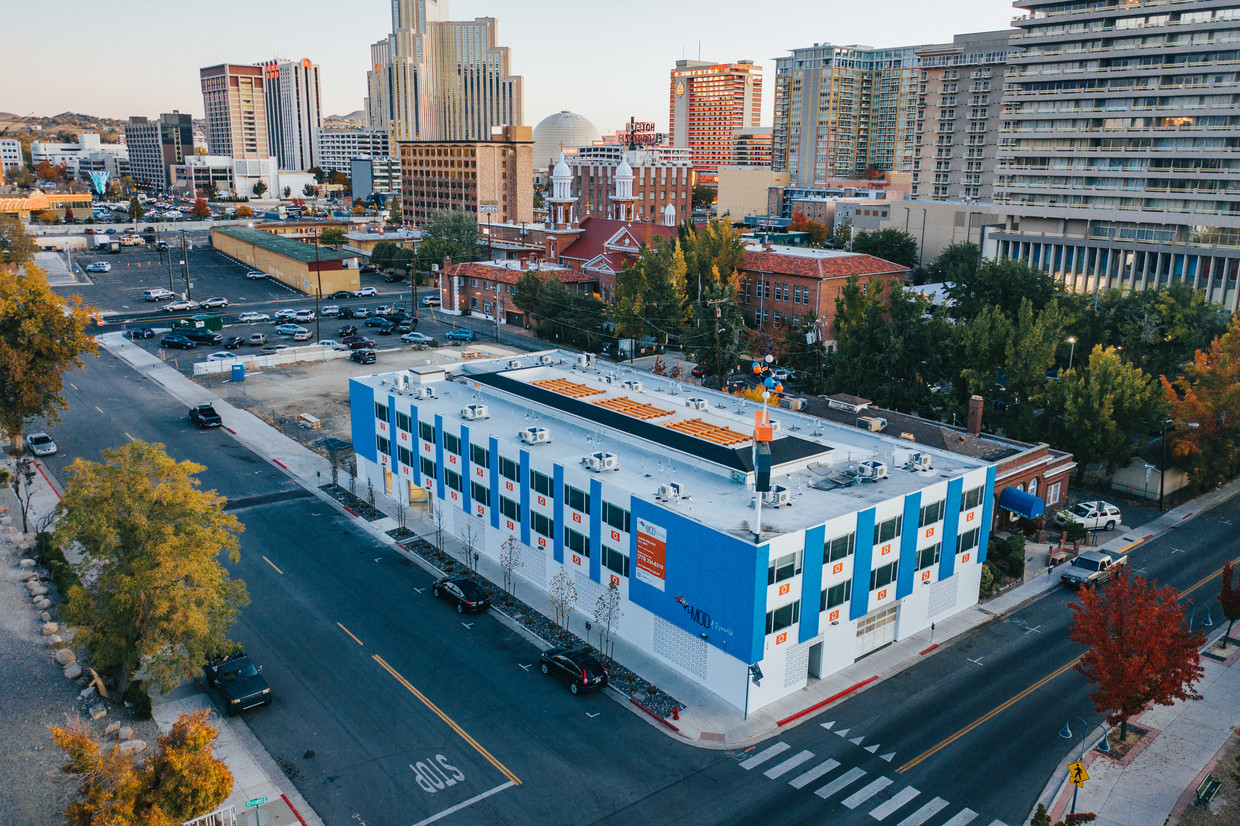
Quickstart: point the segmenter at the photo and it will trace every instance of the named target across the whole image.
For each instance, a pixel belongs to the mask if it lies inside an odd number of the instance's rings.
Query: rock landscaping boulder
[[[32,580],[37,580],[39,576],[38,571],[28,570],[22,572],[19,577],[20,580],[24,582],[28,582]]]
[[[116,734],[121,728],[121,722],[114,722],[107,725],[105,729],[105,735],[109,735]]]
[[[35,560],[28,558],[24,558],[19,561],[19,567],[23,569],[31,569],[35,567]]]
[[[79,693],[79,697],[84,700],[90,700],[97,692],[94,684],[88,686]]]
[[[43,597],[36,600],[35,607],[40,610],[45,610],[51,607],[51,601],[45,597]]]
[[[107,715],[107,708],[101,704],[91,705],[89,710],[89,714],[92,720],[97,720],[101,719]]]
[[[134,739],[121,742],[116,749],[122,754],[131,755],[140,753],[146,750],[147,746],[145,741],[138,739]]]
[[[42,633],[45,636],[51,636],[55,634],[59,631],[59,627],[57,623],[48,621],[43,624]]]
[[[121,741],[129,741],[134,739],[135,735],[133,728],[128,726],[119,728],[118,737]]]
[[[76,680],[82,676],[83,671],[81,665],[76,663],[72,663],[64,668],[64,676],[70,680]]]
[[[28,584],[28,588],[33,596],[42,596],[48,594],[48,588],[42,585],[37,583],[37,581],[32,581]]]
[[[40,615],[41,621],[46,623],[52,621],[52,618],[49,612],[44,611]]]
[[[73,651],[67,648],[61,648],[56,651],[55,658],[56,662],[63,667],[70,665],[76,662],[76,656]]]

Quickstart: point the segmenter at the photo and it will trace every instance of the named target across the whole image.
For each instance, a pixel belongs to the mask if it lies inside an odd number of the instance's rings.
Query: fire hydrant
[[[673,706],[672,714],[673,720],[679,721],[679,706]]]

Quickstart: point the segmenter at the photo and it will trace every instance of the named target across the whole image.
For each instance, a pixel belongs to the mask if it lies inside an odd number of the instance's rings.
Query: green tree
[[[261,198],[268,190],[268,186],[264,181],[260,180],[251,187],[251,191],[254,196]]]
[[[97,343],[87,332],[90,315],[97,311],[83,306],[79,297],[61,298],[47,285],[47,273],[33,264],[26,263],[12,268],[0,268],[0,430],[20,452],[25,421],[33,416],[58,421],[58,411],[68,407],[62,392],[64,372],[72,367],[81,367],[83,355],[97,353]]]
[[[1208,348],[1211,341],[1226,330],[1227,316],[1222,306],[1206,301],[1204,292],[1181,282],[1163,289],[1137,290],[1125,295],[1113,290],[1104,297],[1103,311],[1108,313],[1108,344],[1122,348],[1126,359],[1143,368],[1152,375],[1173,375],[1200,349]]]
[[[687,298],[685,294],[685,278],[687,267],[678,242],[668,243],[659,237],[653,245],[642,248],[638,260],[619,274],[613,296],[612,320],[625,338],[639,339],[647,335],[666,343],[669,334],[678,334],[684,325]]]
[[[308,198],[313,197],[316,193],[316,187],[312,184],[308,183],[303,186],[302,191],[304,196]]]
[[[527,322],[533,322],[538,314],[544,285],[543,280],[536,271],[530,270],[523,274],[518,280],[515,286],[515,293],[512,300],[514,305],[520,309],[525,315]]]
[[[381,270],[387,270],[391,265],[393,255],[398,248],[396,244],[386,241],[382,241],[377,243],[371,252],[370,259],[370,263]]]
[[[975,244],[967,242],[956,242],[945,247],[927,268],[927,278],[932,282],[954,283],[974,278],[980,263],[980,248]]]
[[[130,200],[128,211],[131,220],[136,221],[143,217],[146,211],[135,194]]]
[[[476,219],[472,214],[462,210],[445,210],[432,213],[423,229],[424,238],[423,245],[428,241],[444,242],[431,248],[441,253],[433,263],[438,263],[445,257],[450,257],[455,264],[480,260],[483,256],[485,246],[482,242],[482,235]]]
[[[351,191],[351,182],[349,176],[340,171],[334,171],[329,174],[327,181],[329,184],[338,185],[342,188],[343,192],[347,194]]]
[[[691,198],[692,206],[694,208],[709,206],[715,202],[716,196],[716,190],[706,185],[698,184],[693,187]]]
[[[321,186],[327,179],[327,173],[317,165],[306,170],[313,175],[317,183]],[[312,192],[306,192],[307,198],[314,193]],[[310,187],[308,183],[306,187]]]
[[[716,219],[699,228],[687,218],[678,228],[678,238],[686,264],[685,290],[690,301],[696,301],[703,290],[712,289],[723,283],[730,281],[745,255],[745,239],[730,223]]]
[[[19,265],[33,262],[37,247],[26,231],[22,223],[15,215],[0,215],[0,270],[6,265]]]
[[[95,665],[116,677],[120,696],[124,694],[134,673],[141,667],[161,690],[170,690],[181,678],[192,676],[211,654],[231,647],[226,637],[241,609],[250,601],[243,582],[232,580],[218,558],[222,550],[234,564],[239,558],[240,521],[224,511],[225,500],[213,491],[201,491],[196,475],[206,468],[191,462],[175,463],[160,446],[139,441],[102,451],[103,464],[77,459],[71,465],[55,535],[57,546],[78,548],[82,558],[80,569],[98,574],[92,586],[70,589],[65,615],[77,627],[77,640],[86,646]]]
[[[340,227],[327,227],[322,230],[319,235],[319,243],[331,246],[336,249],[347,242],[347,235],[345,230]]]
[[[971,274],[964,270],[959,273],[964,278],[947,284],[946,292],[952,303],[951,310],[953,317],[967,321],[976,317],[987,306],[996,306],[1011,318],[1018,312],[1022,300],[1028,299],[1034,307],[1044,307],[1053,299],[1060,297],[1063,291],[1050,275],[1043,271],[1018,261],[1008,260],[987,260]]]
[[[554,340],[586,350],[597,352],[611,339],[603,330],[603,323],[606,318],[601,301],[593,295],[567,289],[557,278],[548,278],[539,294],[536,329],[540,337]]]
[[[704,288],[700,300],[691,304],[691,318],[682,335],[682,344],[687,352],[698,362],[719,370],[712,382],[717,388],[721,388],[724,377],[738,366],[743,348],[743,336],[747,329],[740,307],[736,301],[733,282],[724,280],[720,285]]]
[[[218,186],[213,180],[204,187],[204,194],[207,200],[215,200],[218,196]]]
[[[388,222],[393,225],[401,225],[403,221],[402,205],[400,197],[394,195],[390,200],[388,206]]]
[[[1062,422],[1057,443],[1075,454],[1080,476],[1088,463],[1103,462],[1113,471],[1124,466],[1144,439],[1150,423],[1161,416],[1163,404],[1156,384],[1143,370],[1125,362],[1117,350],[1097,345],[1089,355],[1088,361],[1060,374],[1059,391],[1062,395]]]
[[[1173,384],[1165,375],[1160,377],[1167,415],[1173,420],[1194,423],[1197,428],[1180,428],[1168,433],[1170,453],[1182,463],[1194,485],[1211,487],[1233,478],[1240,470],[1240,316],[1233,316],[1225,333],[1215,339],[1207,351],[1197,351],[1191,364],[1186,367],[1183,378]]]
[[[894,227],[876,231],[859,231],[852,240],[852,251],[874,256],[911,269],[918,264],[918,248],[917,239],[909,233]]]

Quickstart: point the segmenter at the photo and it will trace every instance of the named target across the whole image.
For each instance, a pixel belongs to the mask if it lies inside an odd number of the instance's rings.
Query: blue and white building
[[[412,365],[407,369],[350,380],[353,443],[360,482],[404,503],[442,512],[444,528],[494,559],[510,536],[520,547],[518,578],[544,590],[559,571],[567,571],[577,586],[579,611],[589,620],[598,599],[613,582],[623,599],[618,634],[740,708],[758,709],[852,663],[867,654],[976,603],[992,510],[995,467],[986,461],[927,448],[902,440],[781,409],[773,410],[772,491],[763,495],[760,528],[754,493],[753,431],[756,403],[559,350],[513,357]],[[751,686],[747,670],[756,663],[765,675],[760,686]]]

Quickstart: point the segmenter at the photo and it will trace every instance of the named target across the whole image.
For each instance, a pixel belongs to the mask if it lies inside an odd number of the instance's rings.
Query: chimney
[[[969,402],[967,425],[967,430],[970,435],[975,436],[980,435],[982,420],[982,415],[984,402],[981,396],[972,395]]]

